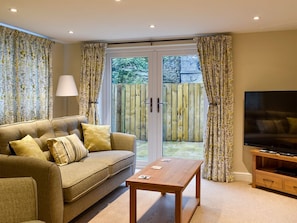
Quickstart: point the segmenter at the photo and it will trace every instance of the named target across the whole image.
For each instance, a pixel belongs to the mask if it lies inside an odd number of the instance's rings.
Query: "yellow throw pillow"
[[[297,118],[289,117],[287,117],[287,119],[289,123],[289,134],[297,134]]]
[[[84,138],[84,144],[86,148],[90,151],[98,151],[111,150],[110,135],[110,126],[108,125],[95,125],[82,123],[82,126]]]
[[[47,161],[47,160],[43,152],[33,138],[29,135],[26,136],[20,140],[17,140],[9,142],[10,145],[16,154],[16,155],[21,156],[28,157],[32,157]]]
[[[64,165],[68,164],[72,162],[78,161],[87,156],[89,151],[85,148],[82,142],[75,133],[67,136],[48,139],[47,142],[48,147],[57,165]]]

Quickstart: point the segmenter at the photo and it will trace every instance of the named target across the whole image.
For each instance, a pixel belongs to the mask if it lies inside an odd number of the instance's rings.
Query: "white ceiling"
[[[297,29],[297,0],[192,0],[122,0],[119,3],[114,0],[0,0],[0,23],[6,24],[20,28],[48,37],[53,40],[64,43],[71,43],[81,41],[91,41],[93,40],[111,42],[119,42],[151,40],[185,38],[200,34],[229,32],[238,33],[284,30],[290,30]],[[18,13],[10,13],[9,8],[17,8]],[[257,15],[262,19],[255,21],[252,18]],[[157,27],[153,29],[148,28],[152,23]],[[68,30],[73,30],[74,34],[70,35]]]

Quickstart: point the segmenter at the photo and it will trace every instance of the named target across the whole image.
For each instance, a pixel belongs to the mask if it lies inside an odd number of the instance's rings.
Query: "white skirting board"
[[[235,181],[243,181],[247,182],[252,183],[252,174],[247,172],[233,172],[234,180]]]

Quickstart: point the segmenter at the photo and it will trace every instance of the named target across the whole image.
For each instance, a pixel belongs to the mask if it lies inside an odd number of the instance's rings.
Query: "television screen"
[[[286,155],[297,155],[297,91],[249,91],[245,92],[244,115],[244,145],[255,146],[267,151],[280,153]]]

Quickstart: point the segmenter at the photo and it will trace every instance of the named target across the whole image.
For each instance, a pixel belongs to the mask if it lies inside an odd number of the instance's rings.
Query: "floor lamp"
[[[65,97],[66,103],[66,115],[68,115],[68,97],[73,96],[77,96],[78,94],[78,93],[74,79],[72,75],[61,75],[59,78],[56,94],[56,96],[63,97]]]

